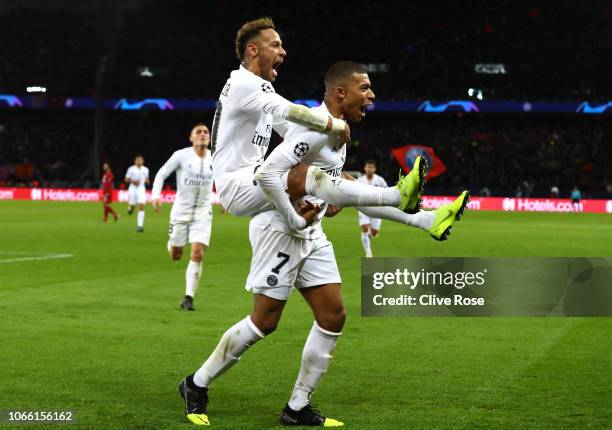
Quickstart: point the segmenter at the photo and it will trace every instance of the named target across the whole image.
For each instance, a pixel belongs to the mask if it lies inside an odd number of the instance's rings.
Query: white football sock
[[[202,271],[202,262],[196,262],[190,259],[186,272],[186,290],[185,294],[193,298],[198,288],[201,277]]]
[[[389,206],[398,207],[401,203],[401,197],[399,192],[396,187],[385,188],[372,186],[355,181],[348,180],[340,178],[333,178],[318,167],[310,166],[307,171],[305,183],[305,190],[307,194],[315,196],[330,204],[341,207],[372,206]]]
[[[143,227],[144,224],[145,212],[144,210],[139,210],[137,216],[137,226],[139,227]]]
[[[193,377],[195,385],[202,387],[208,387],[211,381],[220,376],[237,362],[242,354],[251,346],[258,341],[264,338],[264,334],[259,330],[251,320],[249,315],[246,318],[240,321],[226,331],[222,337],[219,343],[213,352],[204,363],[195,373]]]
[[[427,231],[432,227],[435,217],[435,211],[426,211],[422,210],[415,214],[407,214],[397,208],[391,207],[359,207],[358,210],[368,216],[374,218],[380,218],[420,228]]]
[[[172,247],[171,240],[168,240],[167,245],[167,249],[168,253],[172,256]]]
[[[361,235],[361,239],[364,250],[366,254],[366,256],[371,255],[371,250],[370,235],[371,234],[362,232]]]
[[[303,352],[300,371],[290,400],[288,404],[291,409],[298,411],[309,403],[310,396],[316,387],[329,366],[332,358],[332,354],[338,339],[341,333],[334,333],[323,329],[315,322],[306,341]]]

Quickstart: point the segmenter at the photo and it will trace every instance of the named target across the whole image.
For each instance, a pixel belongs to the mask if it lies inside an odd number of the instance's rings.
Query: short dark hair
[[[144,159],[143,155],[139,153],[138,153],[134,156],[134,160],[135,159],[139,157]]]
[[[350,61],[342,61],[334,64],[328,69],[325,76],[324,81],[326,88],[329,88],[339,84],[339,83],[355,74],[355,73],[360,74],[367,73],[365,66],[359,63],[354,62]]]
[[[250,21],[242,25],[237,33],[235,43],[235,50],[237,58],[242,62],[244,58],[244,52],[247,44],[259,35],[259,32],[266,29],[276,29],[272,18],[268,17],[263,17],[258,19]]]
[[[197,122],[192,126],[190,130],[190,134],[192,133],[195,128],[199,126],[203,126],[207,128],[210,132],[208,125],[203,122]]]
[[[366,159],[364,163],[364,166],[370,164],[375,165],[373,166],[377,167],[377,162],[373,159]]]

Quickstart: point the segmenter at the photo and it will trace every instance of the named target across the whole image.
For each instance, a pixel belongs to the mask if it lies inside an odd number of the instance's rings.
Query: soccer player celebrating
[[[252,216],[262,211],[274,209],[255,181],[255,172],[264,160],[273,129],[283,137],[291,124],[300,124],[310,129],[330,136],[338,148],[350,139],[350,133],[345,121],[319,109],[312,109],[292,103],[277,94],[272,85],[287,54],[271,18],[262,18],[244,24],[236,35],[236,54],[241,63],[239,69],[232,72],[220,95],[215,114],[211,140],[216,185],[222,206],[235,216]],[[377,188],[337,178],[332,181],[331,177],[321,170],[297,169],[291,172],[294,180],[287,186],[294,194],[298,194],[297,187],[303,191],[306,182],[312,184],[309,193],[337,206],[394,206],[408,213],[418,212],[426,165],[423,158],[418,157],[411,173],[400,180],[394,188]],[[294,210],[291,205],[276,206],[294,230],[302,230],[309,222]],[[359,107],[364,115],[365,105]]]
[[[359,223],[361,230],[361,238],[363,247],[365,252],[365,256],[369,258],[373,256],[371,248],[371,238],[377,237],[380,230],[381,223],[381,219],[370,217],[362,212],[358,212]],[[380,176],[376,174],[376,161],[371,159],[365,160],[364,169],[364,175],[358,176],[360,177],[356,180],[362,183],[378,187],[388,187],[386,181]]]
[[[295,231],[279,211],[263,211],[251,219],[249,234],[253,253],[246,288],[254,292],[254,304],[252,313],[225,332],[215,350],[195,373],[186,377],[179,385],[179,392],[185,402],[186,417],[195,424],[208,425],[207,407],[209,385],[237,362],[246,350],[275,330],[291,290],[296,287],[312,309],[315,319],[303,350],[301,366],[293,392],[280,417],[281,423],[288,425],[331,426],[342,426],[343,422],[325,417],[311,406],[310,397],[331,363],[332,355],[343,328],[345,315],[340,289],[341,281],[332,245],[327,239],[321,225],[323,215],[332,216],[340,210],[319,199],[309,196],[298,206],[299,214],[312,219],[311,228]],[[256,178],[265,182],[264,189],[276,191],[277,179],[283,189],[278,165],[280,159],[288,160],[293,166],[301,163],[328,173],[335,180],[339,180],[346,156],[346,145],[338,146],[335,137],[300,126],[288,130],[283,141],[261,167]],[[316,110],[337,117],[342,116],[356,122],[365,116],[361,106],[374,99],[367,74],[361,65],[344,62],[334,66],[327,72],[325,102]],[[453,211],[452,222],[459,217],[467,202],[465,193],[448,208]],[[431,225],[434,217],[420,217]],[[274,162],[269,159],[276,154]]]
[[[172,208],[170,218],[168,249],[172,259],[176,261],[181,259],[184,247],[188,241],[191,247],[191,257],[186,270],[186,284],[185,295],[180,304],[181,309],[194,310],[193,302],[202,274],[202,262],[204,253],[208,247],[211,233],[212,217],[211,198],[212,188],[212,159],[208,148],[210,140],[209,130],[206,125],[199,123],[192,128],[189,139],[193,146],[176,151],[157,173],[154,180],[152,191],[152,205],[158,213],[161,207],[160,197],[165,179],[176,171],[177,193]]]
[[[145,215],[144,208],[146,200],[146,184],[150,184],[149,177],[149,169],[144,166],[144,159],[142,155],[135,155],[134,164],[127,171],[125,178],[125,182],[129,184],[128,193],[128,214],[131,215],[135,206],[138,206],[137,225],[137,232],[144,232],[144,223]]]
[[[111,205],[112,201],[113,186],[114,178],[110,165],[104,162],[103,167],[102,187],[101,188],[102,192],[103,206],[104,211],[103,218],[103,222],[107,222],[109,213],[113,215],[115,222],[120,218],[110,205]]]

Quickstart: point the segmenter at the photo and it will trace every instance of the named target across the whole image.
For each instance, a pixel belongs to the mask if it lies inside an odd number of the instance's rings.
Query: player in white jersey
[[[160,197],[164,182],[172,173],[176,172],[177,193],[171,210],[169,232],[170,237],[167,245],[168,251],[174,261],[181,260],[184,247],[188,242],[191,247],[191,254],[186,273],[186,281],[185,294],[179,306],[186,310],[194,310],[193,302],[202,274],[202,263],[204,254],[209,245],[212,225],[212,211],[211,200],[213,176],[212,165],[212,158],[208,148],[210,141],[209,129],[206,125],[199,123],[192,128],[189,138],[192,146],[174,152],[170,158],[160,169],[156,175],[154,180],[151,198],[154,209],[159,212],[161,205]]]
[[[249,216],[274,208],[258,186],[254,176],[266,153],[273,129],[283,137],[290,124],[301,124],[311,129],[330,134],[338,146],[350,139],[346,122],[323,111],[293,104],[276,93],[272,85],[278,74],[278,70],[286,55],[282,42],[270,18],[263,18],[243,24],[236,37],[236,53],[241,63],[239,69],[232,72],[219,97],[212,130],[213,165],[215,170],[215,182],[222,206],[235,216]],[[411,214],[418,210],[426,166],[418,159],[416,169],[395,187],[380,189],[344,181],[334,186],[327,175],[321,174],[314,178],[314,173],[299,169],[293,172],[294,182],[299,182],[303,186],[308,179],[314,183],[312,194],[332,203],[336,197],[344,206],[396,206]],[[293,229],[304,229],[311,220],[304,218],[288,207],[277,207],[285,216]]]
[[[344,324],[345,312],[340,291],[341,281],[332,245],[327,239],[321,225],[322,216],[334,216],[340,209],[310,195],[298,207],[299,214],[314,213],[311,227],[296,231],[279,211],[266,211],[258,214],[251,220],[249,234],[253,253],[246,288],[254,292],[254,304],[252,313],[226,331],[216,348],[201,368],[180,382],[179,391],[185,402],[185,412],[189,420],[197,424],[209,424],[207,413],[208,391],[211,382],[236,363],[247,349],[276,329],[286,302],[293,287],[297,288],[313,311],[315,320],[303,350],[301,368],[292,394],[280,417],[281,423],[288,425],[343,426],[343,422],[325,417],[310,406],[310,397],[331,362],[332,354]],[[338,145],[334,137],[297,125],[290,128],[285,135],[285,140],[274,150],[277,160],[271,163],[269,158],[260,168],[266,174],[257,176],[266,183],[265,188],[276,191],[277,182],[285,193],[276,162],[282,158],[293,165],[304,163],[327,174],[335,181],[339,181],[346,156],[346,145]],[[363,67],[357,68],[362,77],[356,82],[349,80],[355,69],[354,65],[350,68],[329,69],[328,74],[334,79],[325,82],[335,82],[351,95],[346,97],[335,92],[336,86],[327,86],[325,101],[317,110],[321,113],[343,116],[358,122],[362,117],[361,103],[355,103],[356,93],[371,101],[374,97]],[[360,89],[367,79],[366,89]]]
[[[149,169],[144,166],[144,159],[142,155],[135,155],[134,164],[127,171],[125,178],[125,182],[129,184],[128,193],[128,214],[131,215],[135,207],[138,206],[137,223],[137,232],[143,232],[144,228],[146,193],[146,184],[150,184],[149,177]]]
[[[361,230],[361,238],[363,247],[365,252],[365,256],[369,258],[373,256],[371,248],[371,239],[378,236],[382,220],[378,218],[371,217],[359,211],[358,216],[359,223]],[[385,180],[380,176],[375,173],[377,168],[376,161],[372,159],[367,159],[364,164],[364,174],[358,177],[356,181],[369,185],[386,188],[388,186]]]

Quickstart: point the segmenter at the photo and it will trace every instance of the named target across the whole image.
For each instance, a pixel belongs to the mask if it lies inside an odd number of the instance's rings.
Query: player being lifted
[[[368,258],[373,256],[371,248],[371,239],[378,236],[381,224],[381,219],[370,217],[361,212],[358,212],[358,218],[361,231],[361,239],[365,254]],[[364,164],[364,174],[358,177],[357,180],[362,183],[378,187],[388,187],[386,181],[380,176],[376,174],[377,166],[376,161],[372,159],[367,159]]]
[[[135,156],[134,163],[127,171],[125,178],[125,182],[129,184],[128,193],[128,214],[131,215],[135,206],[138,206],[137,225],[137,232],[144,232],[144,224],[145,214],[144,210],[146,199],[146,184],[150,184],[149,177],[149,169],[144,166],[144,160],[143,156],[139,154]]]
[[[278,71],[286,55],[282,42],[270,17],[245,23],[236,34],[236,53],[241,63],[239,69],[232,72],[219,97],[212,132],[213,165],[215,172],[215,181],[222,206],[235,216],[250,216],[273,208],[255,180],[255,172],[263,161],[274,128],[282,137],[291,123],[303,125],[310,129],[329,134],[339,149],[349,138],[349,131],[345,121],[326,112],[291,103],[276,93],[272,85],[278,75]],[[394,206],[410,214],[418,211],[426,166],[424,159],[418,157],[411,173],[400,180],[395,188],[378,188],[336,178],[332,181],[331,177],[321,170],[296,169],[291,172],[293,179],[287,188],[297,196],[296,186],[304,193],[305,184],[309,184],[307,192],[337,206]],[[306,227],[309,221],[297,213],[290,204],[283,202],[283,206],[277,207],[293,229],[300,230]],[[363,115],[367,104],[354,107]]]
[[[114,177],[110,165],[107,163],[103,163],[103,173],[101,193],[102,194],[104,214],[103,215],[103,222],[107,222],[109,213],[113,215],[115,223],[120,218],[111,206],[112,200],[113,187]]]
[[[210,240],[212,221],[211,195],[212,191],[212,158],[208,149],[210,138],[209,130],[206,125],[199,123],[192,128],[189,138],[192,146],[174,152],[170,158],[161,168],[155,176],[152,192],[152,204],[155,210],[159,212],[161,205],[160,197],[164,182],[167,177],[176,172],[177,193],[171,210],[169,231],[170,237],[167,247],[172,259],[176,261],[181,259],[185,245],[189,242],[191,249],[191,255],[186,271],[186,285],[185,294],[180,304],[181,309],[194,310],[193,302],[202,274],[202,260]]]
[[[186,417],[195,424],[208,425],[207,407],[209,385],[237,362],[247,349],[276,329],[292,287],[297,288],[313,311],[315,321],[304,346],[300,370],[291,396],[280,417],[281,423],[288,425],[330,426],[342,426],[343,422],[325,417],[311,406],[310,398],[330,364],[337,341],[341,334],[345,319],[345,312],[340,291],[341,282],[332,246],[320,226],[323,215],[333,216],[339,209],[309,195],[299,209],[300,214],[314,213],[312,227],[298,231],[293,229],[279,211],[263,211],[251,219],[249,234],[253,253],[246,288],[254,292],[254,305],[251,315],[238,322],[225,332],[215,350],[195,373],[186,377],[179,385],[179,391],[185,402]],[[263,164],[256,175],[266,192],[284,191],[281,177],[292,165],[309,164],[308,168],[328,172],[333,180],[339,180],[346,156],[346,145],[337,145],[336,138],[298,125],[290,127],[283,141]],[[316,111],[359,122],[364,116],[361,106],[375,99],[364,67],[355,63],[343,62],[332,66],[327,73],[325,101]],[[457,200],[438,213],[420,217],[421,227],[427,230],[434,224],[441,224],[441,214],[452,213],[444,218],[444,225],[451,226],[461,215],[468,200],[466,191]],[[381,208],[405,214],[396,208]]]

